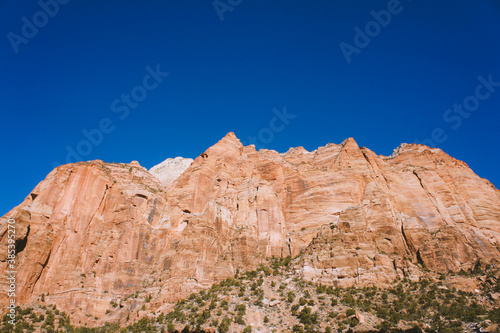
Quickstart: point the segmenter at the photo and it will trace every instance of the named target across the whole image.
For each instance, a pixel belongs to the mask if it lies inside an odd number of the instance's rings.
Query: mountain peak
[[[230,147],[236,148],[238,149],[242,147],[243,147],[243,145],[233,132],[229,132],[213,146],[208,149],[212,149],[216,147],[226,147],[223,149],[230,149]]]
[[[235,143],[240,146],[244,146],[243,145],[234,132],[229,132],[220,140],[227,140]]]
[[[359,147],[356,141],[355,141],[353,137],[350,137],[346,139],[342,142],[342,145],[343,147],[352,148],[358,149]]]
[[[230,131],[232,132],[228,132],[224,137],[224,138],[233,139],[239,140],[236,136],[234,132]]]
[[[177,157],[175,158],[169,158],[159,164],[152,167],[149,172],[159,179],[163,186],[167,187],[173,183],[191,164],[194,160],[190,158]]]

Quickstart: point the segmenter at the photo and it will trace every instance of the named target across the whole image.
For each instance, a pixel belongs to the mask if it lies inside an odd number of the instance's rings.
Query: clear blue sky
[[[432,131],[438,139],[434,144],[453,156],[468,163],[476,173],[500,187],[499,164],[500,88],[491,83],[486,88],[477,77],[500,83],[500,4],[499,0],[465,1],[395,0],[387,1],[301,1],[221,0],[214,5],[213,0],[195,1],[65,1],[55,9],[53,0],[42,0],[50,15],[44,13],[40,3],[33,1],[0,0],[0,109],[2,113],[0,181],[1,187],[0,216],[19,203],[53,168],[54,162],[66,163],[69,147],[83,160],[101,159],[108,162],[129,162],[136,159],[147,169],[169,157],[196,157],[231,130],[247,145],[255,135],[260,145],[283,152],[293,145],[312,150],[329,142],[339,143],[349,136],[379,154],[389,155],[400,143],[432,138]],[[283,112],[284,107],[295,119],[274,120],[276,110]],[[453,104],[464,104],[472,111],[453,109]],[[85,138],[83,130],[94,134],[94,144]],[[156,71],[159,64],[156,80],[148,73]],[[376,23],[373,12],[381,23]]]

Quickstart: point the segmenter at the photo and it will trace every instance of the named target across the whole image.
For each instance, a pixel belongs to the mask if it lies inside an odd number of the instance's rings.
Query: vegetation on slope
[[[120,323],[110,323],[98,328],[74,327],[69,316],[52,306],[40,306],[36,308],[18,309],[15,328],[8,323],[9,318],[4,316],[0,332],[84,332],[218,332],[225,333],[230,331],[247,333],[255,331],[266,332],[369,332],[457,332],[470,331],[500,323],[500,303],[491,296],[500,292],[500,281],[498,271],[488,266],[485,271],[478,265],[469,272],[460,271],[459,275],[478,278],[483,281],[481,291],[472,293],[446,287],[447,275],[429,274],[428,278],[423,278],[418,281],[396,280],[392,286],[382,289],[374,286],[359,288],[341,288],[317,284],[303,280],[294,270],[290,258],[278,259],[272,258],[267,266],[262,265],[256,270],[238,273],[234,276],[177,302],[169,313],[153,313],[125,327]]]

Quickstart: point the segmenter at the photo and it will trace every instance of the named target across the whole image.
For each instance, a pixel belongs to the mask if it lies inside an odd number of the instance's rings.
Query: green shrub
[[[221,322],[218,328],[218,331],[221,333],[226,333],[230,330],[229,329],[231,323],[231,319],[227,318],[229,317],[224,317]]]
[[[346,316],[349,317],[353,315],[355,315],[356,311],[353,309],[347,309],[346,312]]]
[[[355,301],[354,297],[350,294],[346,294],[342,299],[341,302],[348,306],[354,306],[356,302]]]
[[[495,323],[500,324],[500,307],[495,307],[497,308],[494,308],[490,311],[488,316],[491,321]]]
[[[307,325],[316,324],[318,321],[318,316],[316,313],[312,314],[311,308],[306,306],[299,313],[297,317],[302,324]]]
[[[349,326],[354,327],[358,325],[359,323],[358,319],[355,317],[351,317],[353,318],[350,318],[349,322]]]

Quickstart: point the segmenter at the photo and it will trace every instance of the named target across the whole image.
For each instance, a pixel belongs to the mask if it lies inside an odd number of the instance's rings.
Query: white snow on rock
[[[149,172],[159,179],[162,184],[166,187],[169,187],[191,164],[194,160],[190,158],[177,157],[175,158],[169,158],[157,165],[152,167]]]

